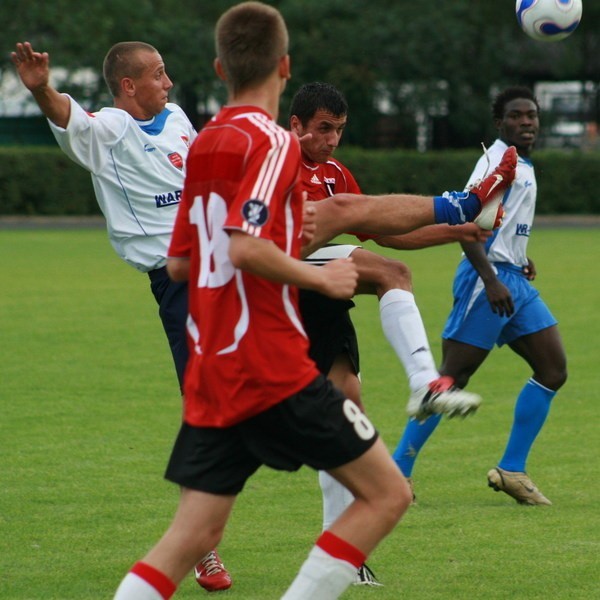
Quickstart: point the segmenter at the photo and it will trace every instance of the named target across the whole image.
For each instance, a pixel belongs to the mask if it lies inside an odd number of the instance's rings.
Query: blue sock
[[[392,457],[405,477],[411,476],[416,458],[419,452],[439,423],[442,415],[437,414],[431,416],[422,423],[413,418],[410,418],[405,428],[404,432]]]
[[[445,192],[443,196],[434,196],[434,215],[436,223],[447,223],[451,225],[455,225],[462,224],[473,221],[481,209],[481,202],[475,194],[468,192]]]
[[[553,397],[557,392],[546,388],[531,378],[522,389],[517,399],[514,412],[514,419],[508,443],[503,456],[498,466],[504,470],[524,472],[529,452],[547,417]]]

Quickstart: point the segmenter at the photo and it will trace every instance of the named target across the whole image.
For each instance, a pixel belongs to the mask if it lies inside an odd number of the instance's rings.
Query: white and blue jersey
[[[527,158],[519,157],[515,180],[505,193],[503,200],[505,214],[502,226],[495,230],[491,238],[487,241],[486,250],[489,261],[493,263],[502,262],[524,267],[528,264],[527,257],[527,245],[534,221],[537,187],[533,164]],[[468,186],[480,179],[484,178],[487,170],[489,174],[499,164],[504,153],[508,147],[503,141],[497,139],[488,151],[489,165],[485,155],[480,158],[468,182]]]
[[[443,339],[451,339],[490,350],[496,344],[501,345],[556,324],[557,322],[523,272],[523,268],[528,265],[527,246],[534,220],[537,186],[533,164],[527,159],[519,156],[515,180],[506,192],[503,201],[505,212],[502,226],[494,232],[485,245],[487,257],[499,279],[511,292],[515,308],[513,315],[502,317],[492,312],[481,278],[465,256],[459,265],[453,283],[454,304],[442,334]],[[502,140],[496,140],[485,155],[479,159],[469,180],[468,185],[483,177],[497,166],[508,146]]]
[[[164,266],[184,181],[185,163],[189,147],[196,135],[194,128],[181,108],[169,102],[162,112],[149,121],[138,121],[125,111],[115,108],[104,108],[96,113],[88,113],[70,97],[71,113],[66,130],[48,122],[61,149],[75,162],[90,172],[97,200],[105,217],[110,241],[117,254],[136,269],[145,272]]]

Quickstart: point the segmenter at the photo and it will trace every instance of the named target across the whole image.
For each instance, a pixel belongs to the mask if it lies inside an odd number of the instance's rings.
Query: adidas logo
[[[310,182],[314,184],[321,185],[321,181],[319,179],[316,174],[313,174],[311,178]]]

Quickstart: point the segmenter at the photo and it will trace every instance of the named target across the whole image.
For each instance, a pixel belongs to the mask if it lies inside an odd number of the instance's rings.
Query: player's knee
[[[342,231],[347,231],[358,230],[366,215],[368,206],[366,202],[361,202],[359,198],[355,195],[349,194],[337,194],[327,199],[329,205],[328,218],[333,219],[338,223]]]
[[[365,269],[367,275],[363,279],[368,279],[369,283],[373,284],[379,296],[381,296],[389,290],[399,289],[412,292],[412,275],[408,266],[401,262],[393,259],[389,259],[378,255],[370,255],[369,260]],[[361,265],[359,262],[359,273]]]
[[[404,477],[398,473],[398,478],[394,477],[392,482],[390,480],[387,492],[381,499],[380,515],[385,518],[385,520],[390,529],[394,527],[411,504],[412,500],[412,492]]]
[[[555,391],[559,390],[566,382],[568,377],[568,373],[565,365],[564,367],[556,368],[547,373],[544,373],[538,380],[541,385]]]
[[[392,288],[397,288],[409,291],[412,291],[412,274],[410,268],[405,264],[396,260],[391,260],[387,259],[385,264],[386,274],[387,278],[393,283]]]

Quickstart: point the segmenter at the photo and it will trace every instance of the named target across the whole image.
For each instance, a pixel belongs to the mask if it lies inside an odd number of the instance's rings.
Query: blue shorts
[[[539,291],[534,288],[518,266],[506,263],[493,263],[498,278],[511,292],[515,309],[511,317],[501,316],[492,312],[482,281],[468,260],[464,259],[458,267],[453,286],[454,305],[445,326],[442,337],[489,350],[496,344],[500,346],[508,344],[521,337],[548,328],[558,323],[539,295]]]

